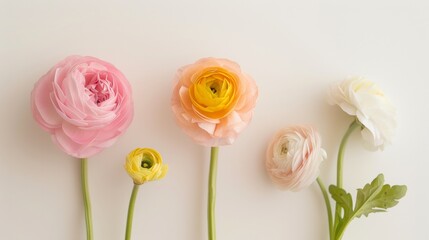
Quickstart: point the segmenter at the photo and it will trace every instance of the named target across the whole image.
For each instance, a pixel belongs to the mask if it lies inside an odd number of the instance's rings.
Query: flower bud
[[[125,168],[130,177],[133,179],[134,183],[140,185],[148,181],[156,180],[161,179],[165,176],[168,170],[168,165],[162,163],[162,158],[159,152],[153,149],[149,148],[137,148],[129,153],[126,159]]]

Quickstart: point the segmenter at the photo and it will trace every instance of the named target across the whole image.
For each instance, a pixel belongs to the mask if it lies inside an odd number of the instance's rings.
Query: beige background
[[[37,126],[30,113],[29,97],[34,83],[55,63],[70,54],[92,55],[113,63],[126,74],[134,89],[135,119],[128,131],[115,145],[90,160],[89,166],[94,222],[95,240],[123,239],[127,207],[132,184],[122,167],[125,155],[135,147],[153,147],[159,150],[171,168],[164,180],[145,185],[140,190],[135,211],[133,239],[206,240],[206,189],[209,149],[196,145],[176,126],[169,106],[172,80],[177,68],[206,56],[230,58],[240,63],[243,69],[255,78],[260,89],[260,96],[253,121],[233,146],[221,148],[218,177],[217,222],[219,240],[241,240],[328,239],[324,202],[316,185],[297,193],[279,191],[271,184],[263,167],[264,154],[268,141],[277,129],[295,123],[309,123],[319,128],[329,157],[323,164],[321,177],[328,183],[334,183],[336,152],[340,139],[351,119],[336,108],[327,106],[323,98],[324,92],[331,83],[350,75],[363,75],[378,83],[398,108],[398,130],[392,146],[388,146],[384,152],[369,152],[362,148],[359,134],[354,134],[346,153],[345,170],[345,186],[351,191],[362,186],[383,171],[388,183],[407,184],[410,190],[401,203],[386,214],[375,214],[366,219],[356,219],[346,232],[344,240],[378,239],[401,240],[418,240],[429,239],[427,170],[429,166],[426,151],[429,145],[428,134],[429,110],[428,105],[429,4],[425,1],[368,0],[354,1],[337,0],[267,1],[200,1],[196,0],[174,1],[147,0],[143,1],[48,1],[0,0],[0,133],[0,239],[18,239],[69,240],[84,239],[84,218],[80,191],[79,162],[65,155],[53,145],[48,135]]]

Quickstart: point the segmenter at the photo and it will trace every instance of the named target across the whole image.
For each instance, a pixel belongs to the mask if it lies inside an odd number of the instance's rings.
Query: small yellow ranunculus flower
[[[130,177],[133,179],[134,183],[140,185],[148,181],[156,180],[161,179],[165,176],[168,170],[168,165],[162,163],[162,158],[159,152],[153,149],[149,148],[137,148],[129,153],[126,159],[125,168]]]

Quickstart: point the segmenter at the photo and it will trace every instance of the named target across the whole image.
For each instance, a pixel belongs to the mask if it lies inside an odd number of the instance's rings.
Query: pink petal
[[[62,120],[55,109],[52,103],[50,98],[50,94],[53,90],[52,84],[53,72],[51,71],[46,75],[41,78],[36,84],[31,94],[31,98],[33,115],[36,120],[45,130],[52,131],[52,129],[56,128],[60,126]]]

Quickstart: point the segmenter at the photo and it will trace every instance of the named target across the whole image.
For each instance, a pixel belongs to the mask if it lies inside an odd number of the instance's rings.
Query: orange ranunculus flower
[[[232,144],[240,132],[247,126],[251,119],[258,95],[258,89],[253,79],[248,75],[242,72],[238,64],[227,59],[207,58],[199,60],[193,64],[182,67],[178,71],[172,97],[172,108],[178,123],[190,137],[194,139],[197,143],[207,146],[216,146]]]

